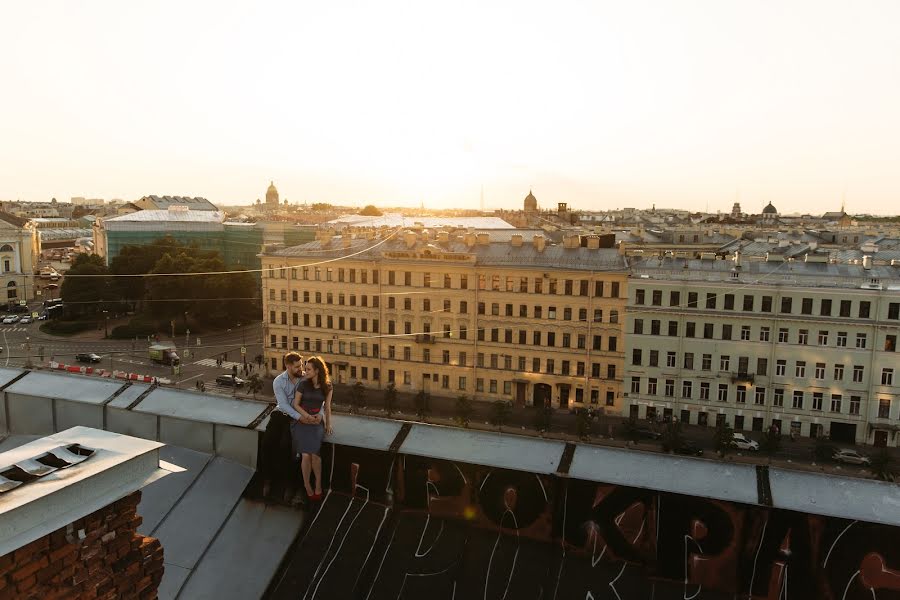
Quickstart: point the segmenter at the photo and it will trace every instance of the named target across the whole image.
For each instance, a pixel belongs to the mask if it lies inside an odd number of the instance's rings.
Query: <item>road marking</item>
[[[176,381],[176,385],[180,385],[182,383],[198,377],[200,377],[205,374],[201,373],[181,380],[180,381]]]
[[[227,370],[232,370],[235,365],[240,370],[242,370],[243,366],[241,363],[225,361],[220,365],[218,365],[216,359],[210,358],[206,358],[191,364],[209,367],[214,367],[221,368]]]

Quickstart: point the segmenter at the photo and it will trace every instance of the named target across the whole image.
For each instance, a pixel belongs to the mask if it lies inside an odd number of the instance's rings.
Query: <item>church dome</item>
[[[777,209],[773,206],[771,202],[769,202],[762,212],[765,215],[773,215],[778,214],[778,213]]]
[[[277,205],[279,202],[279,195],[277,190],[272,181],[270,181],[270,185],[267,190],[266,195],[266,204],[272,205],[273,204]]]
[[[524,210],[527,212],[532,212],[537,211],[537,201],[530,189],[529,193],[524,200]]]

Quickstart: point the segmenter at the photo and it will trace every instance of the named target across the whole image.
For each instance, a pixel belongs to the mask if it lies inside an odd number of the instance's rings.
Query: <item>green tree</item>
[[[105,309],[101,301],[113,300],[109,285],[108,271],[103,258],[95,254],[79,254],[64,278],[60,292],[60,296],[68,306],[66,310],[71,314],[81,315],[88,314],[94,314]]]
[[[490,420],[491,425],[497,427],[500,432],[508,420],[510,412],[510,405],[505,401],[499,400],[492,403],[492,412]]]
[[[682,448],[686,444],[681,421],[676,420],[667,423],[662,435],[662,447],[665,452],[676,451]]]
[[[310,205],[311,212],[328,212],[334,209],[332,204],[326,203],[314,203]]]
[[[367,205],[361,210],[360,210],[359,214],[365,216],[382,216],[383,212],[373,205]]]
[[[390,417],[396,411],[397,397],[397,390],[394,382],[390,382],[384,390],[383,400],[385,413]]]
[[[361,381],[357,381],[351,388],[350,395],[350,412],[354,414],[358,412],[361,407],[363,406],[366,393],[366,389]]]
[[[895,481],[894,464],[894,459],[886,448],[882,448],[878,453],[871,457],[871,461],[870,468],[877,479],[884,481]]]
[[[576,418],[576,433],[579,438],[584,439],[589,438],[591,431],[593,425],[593,421],[587,410],[582,408],[577,411]]]
[[[717,425],[713,437],[713,447],[724,456],[733,449],[732,443],[734,430],[726,421]]]
[[[473,409],[470,399],[467,395],[461,395],[456,399],[455,408],[455,420],[464,427],[468,427]]]
[[[420,390],[414,398],[414,404],[417,418],[420,418],[423,422],[427,422],[428,416],[430,415],[429,396],[424,390]]]
[[[249,376],[247,380],[247,391],[251,393],[256,400],[256,394],[262,390],[262,383],[258,374],[254,373]]]

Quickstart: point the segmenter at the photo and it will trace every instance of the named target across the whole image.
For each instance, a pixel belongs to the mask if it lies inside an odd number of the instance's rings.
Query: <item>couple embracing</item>
[[[285,500],[297,504],[303,503],[303,498],[298,489],[295,494],[291,483],[296,480],[296,470],[290,464],[299,459],[303,485],[307,496],[312,501],[322,500],[322,468],[320,449],[324,436],[333,433],[331,409],[332,387],[326,366],[321,357],[312,357],[304,362],[297,352],[288,352],[284,358],[285,371],[274,379],[273,385],[276,403],[263,438],[263,496],[270,495],[272,481],[280,479],[286,482]],[[290,453],[285,452],[284,446],[290,438]]]

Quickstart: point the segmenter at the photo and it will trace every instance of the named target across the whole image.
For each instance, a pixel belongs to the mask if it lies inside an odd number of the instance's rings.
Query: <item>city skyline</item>
[[[672,6],[650,1],[621,6],[611,3],[515,4],[461,4],[450,11],[399,2],[360,7],[340,2],[326,6],[261,4],[252,7],[195,2],[177,8],[124,6],[108,2],[12,6],[0,27],[0,54],[8,92],[0,101],[10,119],[0,153],[0,199],[35,201],[83,196],[134,200],[148,194],[201,196],[223,205],[251,203],[264,196],[269,179],[290,202],[478,209],[483,191],[486,209],[518,208],[530,188],[545,209],[564,201],[577,210],[665,207],[724,213],[738,200],[746,213],[757,213],[770,201],[783,213],[820,213],[845,206],[850,213],[895,214],[900,182],[894,167],[900,159],[898,40],[892,31],[900,6],[885,1],[850,7],[837,3],[792,2],[741,9],[701,0]]]

